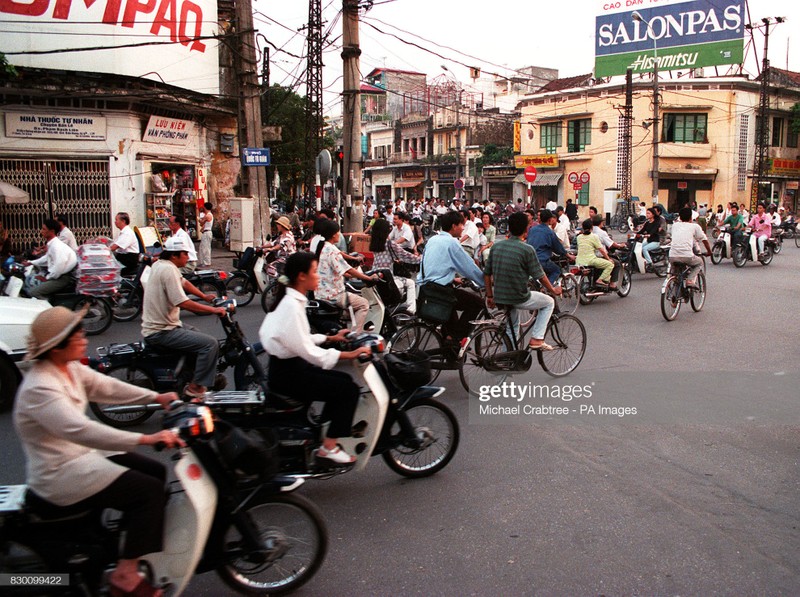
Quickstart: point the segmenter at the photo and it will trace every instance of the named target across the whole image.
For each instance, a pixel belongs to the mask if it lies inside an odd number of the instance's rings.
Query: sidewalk
[[[226,248],[219,248],[216,246],[212,245],[211,256],[211,269],[220,270],[228,272],[234,271],[233,260],[237,257],[236,254],[230,251]]]

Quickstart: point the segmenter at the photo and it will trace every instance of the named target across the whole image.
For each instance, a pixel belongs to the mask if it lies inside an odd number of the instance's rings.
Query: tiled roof
[[[592,73],[573,77],[561,78],[551,81],[539,89],[538,92],[546,92],[559,91],[587,85],[592,78]]]

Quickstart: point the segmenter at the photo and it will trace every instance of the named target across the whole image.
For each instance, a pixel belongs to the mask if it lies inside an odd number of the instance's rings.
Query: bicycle
[[[579,279],[575,274],[580,272],[578,267],[571,265],[568,257],[554,256],[552,261],[561,268],[561,272],[555,284],[561,286],[562,292],[561,297],[556,297],[556,301],[559,305],[560,312],[567,314],[574,314],[580,303],[580,283]],[[536,291],[539,287],[531,289]]]
[[[672,321],[677,317],[682,303],[689,302],[694,312],[699,312],[704,305],[706,296],[706,278],[703,270],[697,274],[696,287],[689,287],[685,284],[689,269],[688,265],[681,263],[671,263],[669,273],[662,287],[661,296],[661,311],[664,318],[668,321]]]
[[[468,338],[462,350],[462,365],[459,370],[462,386],[475,396],[481,386],[501,384],[510,374],[529,371],[532,362],[532,350],[527,344],[527,338],[534,324],[538,312],[528,311],[528,319],[520,322],[520,335],[517,339],[516,326],[512,325],[511,306],[504,306],[501,314],[495,320],[479,325]],[[586,347],[586,331],[581,321],[572,314],[562,312],[557,301],[554,310],[546,329],[544,341],[553,347],[552,351],[536,350],[538,361],[544,372],[554,377],[563,377],[575,370],[583,359]]]
[[[430,357],[432,376],[429,384],[434,382],[442,370],[460,370],[462,363],[461,355],[462,345],[446,338],[446,334],[442,330],[443,324],[434,323],[418,318],[399,329],[388,341],[388,352],[404,352],[415,349],[423,351]],[[475,320],[470,321],[474,326],[492,320],[492,313],[484,306]],[[463,280],[466,286],[477,291],[482,291],[477,285],[468,280]]]

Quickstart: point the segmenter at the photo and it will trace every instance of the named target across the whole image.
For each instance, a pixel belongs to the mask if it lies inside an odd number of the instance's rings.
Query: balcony
[[[425,161],[428,154],[424,152],[418,152],[415,151],[411,152],[396,152],[391,155],[388,160],[389,164],[421,163]]]

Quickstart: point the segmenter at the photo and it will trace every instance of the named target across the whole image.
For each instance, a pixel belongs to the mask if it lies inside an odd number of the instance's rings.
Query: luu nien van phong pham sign
[[[197,134],[196,124],[191,121],[160,116],[151,116],[142,138],[143,141],[167,144],[186,146]]]

